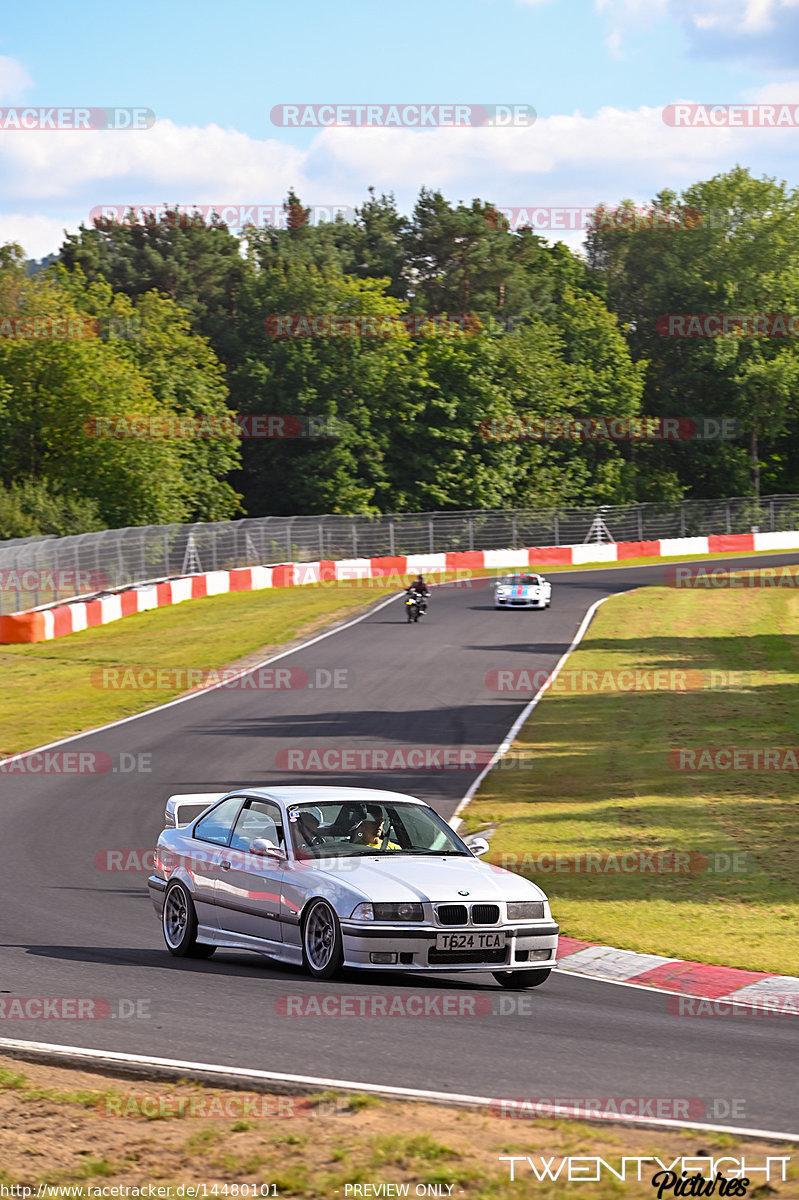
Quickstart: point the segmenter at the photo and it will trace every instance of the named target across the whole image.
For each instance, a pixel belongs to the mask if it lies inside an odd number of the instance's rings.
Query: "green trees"
[[[19,247],[0,249],[0,537],[83,527],[249,515],[615,503],[796,490],[799,429],[794,400],[799,374],[795,337],[750,336],[740,328],[720,337],[667,337],[668,314],[790,314],[799,311],[799,201],[783,184],[737,169],[676,194],[665,189],[652,203],[667,221],[641,222],[629,202],[616,211],[599,210],[584,258],[525,229],[515,233],[488,201],[452,205],[437,191],[423,190],[411,215],[400,215],[392,196],[370,194],[351,222],[312,223],[300,197],[286,197],[286,228],[245,229],[238,238],[219,220],[167,209],[157,220],[102,221],[67,238],[58,263],[29,277]],[[738,421],[739,433],[725,440],[662,442],[517,434],[550,419],[629,422],[640,415]],[[95,436],[94,417],[184,421],[204,436]],[[76,336],[18,335],[19,321],[77,329]],[[251,418],[290,417],[287,437],[268,436]],[[289,313],[321,318],[315,336],[284,321]]]
[[[0,536],[78,532],[75,526],[102,527],[226,516],[237,509],[237,494],[218,477],[237,465],[237,438],[215,443],[130,435],[130,427],[118,424],[123,419],[201,413],[228,414],[220,367],[204,340],[190,332],[187,321],[172,302],[150,293],[134,304],[102,282],[87,287],[79,272],[70,275],[61,267],[45,280],[27,280],[20,248],[7,246],[0,261],[0,516]],[[98,436],[97,417],[108,417],[113,431],[127,436]]]
[[[668,321],[669,314],[718,314],[746,316],[799,313],[799,193],[772,179],[756,179],[738,166],[730,172],[689,187],[680,198],[665,190],[652,201],[656,211],[676,214],[674,230],[600,228],[589,238],[588,257],[593,273],[605,289],[609,305],[626,328],[633,358],[646,365],[643,407],[648,414],[738,421],[741,434],[732,440],[682,443],[647,448],[647,460],[659,469],[673,472],[683,490],[699,497],[796,490],[799,481],[792,452],[799,435],[794,397],[799,380],[796,336],[753,335],[743,323],[721,336],[668,336],[682,326]]]

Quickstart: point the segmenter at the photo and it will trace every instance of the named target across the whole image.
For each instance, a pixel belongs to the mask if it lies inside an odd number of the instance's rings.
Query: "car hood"
[[[316,862],[311,869],[334,879],[340,884],[347,884],[375,902],[427,901],[432,902],[469,902],[546,899],[545,893],[530,881],[507,870],[466,857],[437,858],[424,856],[403,856],[349,858],[336,860],[337,864]],[[469,895],[458,895],[465,890]]]

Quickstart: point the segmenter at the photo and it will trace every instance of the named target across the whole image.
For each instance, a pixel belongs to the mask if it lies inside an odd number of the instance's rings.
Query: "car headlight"
[[[496,589],[496,593],[498,597],[505,597],[508,593],[508,589],[504,587],[500,587]]]
[[[508,920],[518,920],[539,919],[543,918],[545,914],[544,910],[545,906],[543,901],[525,901],[521,902],[508,902],[507,907]]]
[[[424,917],[423,904],[414,902],[400,902],[396,903],[362,903],[356,906],[350,919],[359,920],[398,921],[422,921]]]

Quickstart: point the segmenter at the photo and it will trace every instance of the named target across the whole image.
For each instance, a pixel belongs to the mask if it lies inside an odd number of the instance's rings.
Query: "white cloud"
[[[76,230],[81,221],[89,225],[91,209],[106,205],[280,205],[292,186],[306,205],[356,205],[364,202],[369,184],[379,191],[394,191],[401,210],[410,211],[422,186],[441,190],[449,201],[469,203],[476,196],[502,207],[553,206],[587,207],[628,198],[644,204],[665,185],[678,190],[742,162],[756,168],[766,154],[769,171],[789,175],[788,163],[794,151],[796,131],[736,128],[678,129],[663,124],[660,108],[625,109],[606,107],[589,116],[578,111],[541,118],[530,128],[443,128],[429,131],[344,128],[320,130],[307,148],[294,147],[270,138],[258,140],[232,129],[183,127],[166,120],[143,132],[9,132],[0,137],[0,164],[7,215],[0,214],[0,240],[19,240],[30,257],[41,257],[60,248],[63,229]],[[750,98],[767,101],[797,99],[799,83],[771,84]]]
[[[33,81],[24,67],[19,61],[11,57],[0,55],[0,100],[9,101],[13,104],[21,100],[26,90],[33,86]]]
[[[71,225],[73,231],[77,228],[78,222],[55,218],[17,213],[1,213],[0,218],[0,244],[15,242],[23,247],[26,257],[40,259],[57,251],[63,242],[65,229]]]
[[[609,43],[618,50],[626,33],[665,18],[671,18],[682,27],[693,49],[704,57],[715,58],[752,59],[783,67],[799,59],[799,0],[593,0],[596,11],[606,16],[610,25]]]

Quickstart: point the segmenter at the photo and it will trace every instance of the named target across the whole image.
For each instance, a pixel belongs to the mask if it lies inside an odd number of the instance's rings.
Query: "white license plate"
[[[474,933],[441,933],[436,936],[436,949],[446,951],[488,949],[500,949],[505,947],[505,936],[504,932]]]

